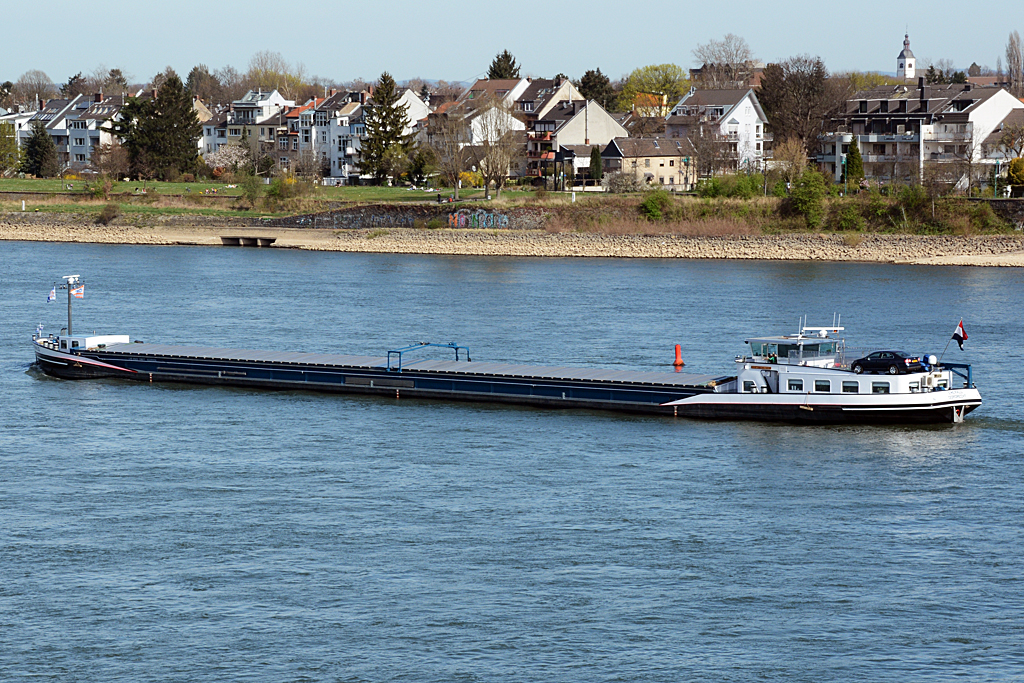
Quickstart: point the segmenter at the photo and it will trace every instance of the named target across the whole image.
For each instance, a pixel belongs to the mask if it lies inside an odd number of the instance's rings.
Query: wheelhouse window
[[[743,393],[756,393],[756,385],[754,381],[746,380],[743,383]]]
[[[890,382],[872,382],[872,394],[890,394]]]
[[[829,393],[831,392],[831,384],[830,380],[814,380],[814,389],[816,392]]]
[[[803,379],[794,379],[790,378],[792,379],[788,379],[788,391],[795,392],[799,392],[803,391]]]
[[[855,381],[842,381],[842,393],[859,393],[859,382]]]

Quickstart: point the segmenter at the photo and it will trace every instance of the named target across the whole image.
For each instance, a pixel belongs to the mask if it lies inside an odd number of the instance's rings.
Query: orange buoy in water
[[[675,348],[675,360],[673,364],[676,367],[681,367],[685,365],[684,361],[681,358],[681,345],[676,343]]]

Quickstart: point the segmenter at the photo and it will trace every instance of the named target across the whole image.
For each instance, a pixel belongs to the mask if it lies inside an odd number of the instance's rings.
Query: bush
[[[771,191],[771,195],[776,197],[783,198],[787,196],[788,190],[786,182],[782,180],[778,180],[772,187]]]
[[[96,223],[106,226],[119,215],[119,206],[114,203],[107,203],[97,216]]]
[[[924,187],[920,185],[911,185],[900,188],[897,194],[897,201],[907,212],[916,212],[925,207],[929,201],[928,195]]]
[[[720,180],[716,177],[712,177],[699,180],[697,184],[697,195],[703,198],[714,198],[722,196],[722,189]]]
[[[663,189],[658,189],[648,192],[638,208],[640,213],[646,218],[651,221],[662,220],[665,211],[670,205],[672,200],[668,192]]]
[[[866,226],[866,222],[859,210],[856,204],[850,201],[841,201],[833,204],[829,222],[831,229],[839,231],[862,231]]]
[[[195,182],[196,178],[194,174],[190,173],[183,173],[180,178],[180,182],[187,183],[191,183]]]
[[[636,192],[640,190],[640,184],[635,174],[631,173],[616,172],[605,175],[603,183],[609,192],[614,193],[625,193]]]
[[[447,221],[439,217],[433,217],[426,222],[426,228],[433,230],[440,229],[446,227]]]
[[[807,227],[811,229],[816,229],[821,225],[824,214],[824,198],[828,191],[828,183],[822,174],[812,169],[807,169],[799,177],[791,189],[790,202],[793,211],[804,217]]]

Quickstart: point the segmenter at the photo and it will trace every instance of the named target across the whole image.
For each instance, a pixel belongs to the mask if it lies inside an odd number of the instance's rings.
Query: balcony
[[[932,131],[928,131],[923,134],[923,140],[926,142],[936,142],[963,143],[970,139],[970,133],[950,131],[946,132]]]
[[[551,141],[553,133],[549,131],[545,132],[532,132],[528,134],[528,140],[533,141]]]

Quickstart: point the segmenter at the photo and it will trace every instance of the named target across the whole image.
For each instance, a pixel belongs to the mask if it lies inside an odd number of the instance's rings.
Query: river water
[[[5,243],[0,262],[0,382],[0,681],[789,681],[1024,680],[1024,417],[1021,406],[1024,276],[1021,270],[816,263],[536,259],[343,254],[276,250]],[[145,341],[376,355],[412,341],[460,342],[479,360],[668,370],[678,342],[690,372],[728,372],[745,336],[794,331],[800,316],[827,325],[839,311],[851,345],[940,353],[962,315],[970,338],[961,352],[953,343],[945,358],[970,362],[986,403],[961,425],[930,427],[794,427],[285,392],[50,379],[31,367],[30,333],[39,322],[52,332],[64,325],[65,305],[44,303],[54,278],[81,273],[87,297],[75,305],[75,330],[128,334]]]

